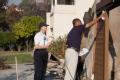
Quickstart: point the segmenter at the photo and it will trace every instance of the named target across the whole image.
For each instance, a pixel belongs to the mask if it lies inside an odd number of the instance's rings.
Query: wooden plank
[[[106,16],[105,25],[105,48],[104,61],[104,80],[108,80],[108,53],[109,45],[108,47],[109,43],[109,21],[108,14],[106,14],[105,18]]]
[[[98,36],[98,37],[96,41],[96,47],[95,62],[95,80],[108,80],[108,48],[109,50],[108,45],[109,41],[108,43],[109,39],[109,29],[108,25],[109,27],[109,22],[108,15],[106,15],[105,26],[102,30]]]
[[[104,39],[105,37],[104,36],[105,32],[104,31],[104,27],[103,29],[98,36],[97,40],[96,41],[96,47],[95,60],[95,70],[94,68],[95,72],[94,71],[95,75],[95,80],[103,80],[104,78],[104,73],[103,75],[104,71],[103,73],[104,69],[104,65],[103,67],[104,63],[103,57],[104,59],[103,55],[104,57]],[[104,38],[101,39],[98,38],[102,36],[102,37]],[[99,26],[99,25],[98,24],[98,26]],[[101,42],[102,42],[102,43],[101,44]]]

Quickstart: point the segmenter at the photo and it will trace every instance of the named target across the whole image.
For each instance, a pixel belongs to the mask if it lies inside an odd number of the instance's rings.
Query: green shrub
[[[6,44],[15,43],[16,41],[14,33],[10,32],[0,32],[0,44]]]
[[[60,37],[53,42],[49,49],[49,53],[50,52],[55,55],[59,57],[59,58],[63,58],[64,56],[65,51],[66,47],[66,36],[64,37]]]
[[[14,52],[12,53],[2,54],[0,55],[0,59],[4,59],[4,61],[0,60],[6,64],[15,64],[15,57],[17,57],[18,64],[27,63],[33,63],[33,58],[31,54],[32,53],[25,53],[21,52],[23,53],[17,53],[19,52],[15,53]]]

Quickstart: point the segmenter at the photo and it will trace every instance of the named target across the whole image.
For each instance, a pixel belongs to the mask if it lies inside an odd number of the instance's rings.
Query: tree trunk
[[[26,41],[27,53],[29,51],[29,47],[28,40],[26,40]]]
[[[22,51],[21,50],[21,45],[18,45],[17,48],[18,48],[18,52]]]
[[[11,51],[13,51],[11,42],[9,45],[10,52]]]

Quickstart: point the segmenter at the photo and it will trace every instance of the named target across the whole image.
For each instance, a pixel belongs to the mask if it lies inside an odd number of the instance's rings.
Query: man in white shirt
[[[47,26],[50,26],[44,23],[40,23],[39,26],[39,32],[37,33],[36,34],[34,38],[34,45],[35,43],[34,50],[35,48],[34,53],[34,67],[35,69],[34,80],[45,80],[45,75],[47,66],[48,58],[48,53],[47,49],[50,45],[51,44],[51,40],[50,39],[46,37]]]

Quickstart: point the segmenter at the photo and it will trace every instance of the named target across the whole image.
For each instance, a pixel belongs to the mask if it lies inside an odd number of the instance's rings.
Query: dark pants
[[[80,56],[78,58],[78,63],[76,73],[76,79],[74,80],[81,80],[80,77],[82,73],[83,69],[84,62]]]
[[[35,49],[34,56],[34,67],[35,69],[34,80],[45,80],[45,75],[47,66],[48,58],[48,54],[47,50],[43,49],[37,49],[36,51]]]

